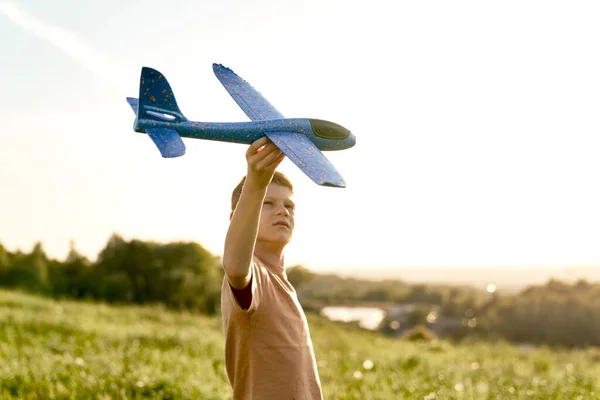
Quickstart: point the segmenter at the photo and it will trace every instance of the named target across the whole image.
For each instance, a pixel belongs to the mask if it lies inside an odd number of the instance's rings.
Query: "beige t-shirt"
[[[275,270],[264,265],[258,259],[253,258],[251,287],[252,299],[249,309],[242,310],[225,275],[222,287],[221,305],[225,337],[225,361],[227,373],[233,389],[233,400],[322,400],[321,386],[313,348],[306,317],[298,301],[296,292],[288,280],[284,269]]]

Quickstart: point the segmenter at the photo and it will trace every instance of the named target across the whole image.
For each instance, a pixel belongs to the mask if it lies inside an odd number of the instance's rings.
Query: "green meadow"
[[[220,318],[184,312],[171,311],[159,306],[110,306],[103,304],[53,300],[0,289],[0,399],[18,398],[25,399],[232,399],[222,360],[223,340]],[[591,348],[579,350],[519,347],[503,342],[487,343],[472,341],[455,344],[446,341],[416,342],[389,338],[351,326],[329,321],[317,315],[308,314],[325,399],[591,399],[600,398],[600,348]]]

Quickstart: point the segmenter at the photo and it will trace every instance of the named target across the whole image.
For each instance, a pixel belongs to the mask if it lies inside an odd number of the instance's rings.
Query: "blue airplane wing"
[[[310,178],[316,183],[323,186],[346,187],[346,183],[340,174],[315,145],[304,134],[292,132],[265,132],[266,136],[297,166]]]
[[[213,70],[216,76],[223,85],[227,91],[249,118],[253,121],[286,118],[274,107],[255,89],[247,82],[241,78],[230,69],[220,64],[213,64]]]
[[[184,155],[186,148],[177,131],[172,129],[158,128],[146,128],[147,133],[158,148],[163,158],[172,158]]]

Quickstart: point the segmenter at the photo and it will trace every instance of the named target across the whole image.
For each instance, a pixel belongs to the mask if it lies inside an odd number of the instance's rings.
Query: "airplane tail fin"
[[[157,70],[147,67],[143,67],[141,73],[139,97],[137,107],[137,112],[138,118],[150,119],[154,119],[158,121],[178,123],[179,122],[187,121],[187,118],[183,115],[178,106],[172,90],[166,78]],[[133,108],[132,102],[128,99],[128,101]]]
[[[151,120],[176,124],[180,122],[187,121],[187,119],[181,112],[178,106],[172,90],[166,78],[158,71],[144,66],[141,73],[139,99],[127,97],[127,101],[136,115],[134,127],[135,131],[147,133],[158,148],[162,156],[166,158],[178,157],[185,154],[185,146],[176,129],[165,127],[140,128],[139,123],[140,119],[147,120]]]

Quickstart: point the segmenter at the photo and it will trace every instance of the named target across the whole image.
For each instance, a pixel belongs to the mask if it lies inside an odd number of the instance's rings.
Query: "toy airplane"
[[[223,122],[198,122],[190,121],[181,113],[167,79],[159,71],[146,67],[142,68],[140,83],[139,99],[127,97],[127,100],[136,115],[134,126],[136,132],[147,133],[158,148],[163,157],[170,158],[185,155],[185,146],[181,137],[195,138],[245,144],[250,144],[265,135],[296,165],[317,184],[324,186],[345,187],[346,185],[341,175],[320,151],[339,150],[346,149],[355,145],[355,138],[352,133],[340,125],[324,120],[301,118],[286,118],[269,103],[259,92],[229,69],[219,64],[213,64],[214,73],[232,97],[252,122],[227,123]]]

